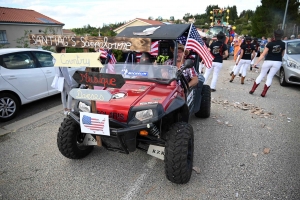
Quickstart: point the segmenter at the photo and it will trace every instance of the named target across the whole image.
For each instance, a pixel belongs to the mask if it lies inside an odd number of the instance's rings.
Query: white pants
[[[232,72],[234,72],[236,67],[236,64],[235,64],[232,70]],[[238,55],[236,60],[238,60],[240,56],[241,55]]]
[[[69,94],[69,93],[71,89],[66,82],[65,80],[64,82],[64,87],[62,92],[61,93],[61,98],[64,110],[65,109],[71,109],[72,100],[72,96],[70,95]]]
[[[256,52],[254,57],[251,62],[251,65],[255,64],[254,63],[255,58],[256,60],[257,53],[258,52]]]
[[[259,75],[256,79],[256,84],[259,84],[266,75],[267,75],[267,79],[265,84],[269,87],[271,85],[272,81],[273,78],[276,73],[280,68],[282,63],[281,61],[271,61],[267,60],[263,63],[260,74]],[[268,70],[270,70],[268,74],[268,76],[267,74]]]
[[[221,70],[222,66],[223,63],[215,62],[213,62],[211,68],[206,68],[204,76],[205,80],[205,83],[203,84],[206,84],[209,76],[212,71],[213,71],[213,76],[210,87],[212,88],[210,89],[214,89],[216,88],[216,84],[220,70]]]
[[[251,60],[240,59],[240,60],[234,71],[234,75],[237,75],[239,72],[241,67],[242,67],[242,71],[240,72],[242,72],[242,76],[245,77],[246,75],[247,67],[250,65],[251,61]]]

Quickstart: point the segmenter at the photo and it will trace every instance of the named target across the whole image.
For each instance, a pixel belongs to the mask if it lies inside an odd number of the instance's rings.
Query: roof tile
[[[23,9],[12,8],[4,7],[0,7],[0,24],[1,22],[12,23],[24,23],[43,24],[53,24],[64,25],[64,24],[58,21],[44,15],[40,13],[33,10]]]

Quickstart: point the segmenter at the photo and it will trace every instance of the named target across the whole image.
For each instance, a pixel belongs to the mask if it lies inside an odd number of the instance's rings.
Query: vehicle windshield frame
[[[153,64],[125,63],[119,63],[119,62],[115,64],[109,64],[111,63],[106,64],[100,69],[100,73],[119,74],[121,74],[125,80],[135,81],[152,82],[158,83],[161,84],[169,85],[172,81],[177,80],[177,72],[178,70],[176,66],[170,65]],[[163,79],[161,71],[164,70],[168,73],[168,77]]]

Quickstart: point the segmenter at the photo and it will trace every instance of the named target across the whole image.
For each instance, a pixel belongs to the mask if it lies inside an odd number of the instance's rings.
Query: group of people
[[[258,68],[258,64],[264,59],[264,63],[261,67],[260,73],[253,84],[253,88],[248,92],[252,95],[264,77],[267,75],[267,77],[261,96],[265,97],[267,92],[271,85],[273,77],[279,69],[280,69],[285,48],[285,44],[282,39],[284,33],[281,29],[274,31],[273,41],[270,37],[267,41],[264,36],[259,44],[257,38],[252,39],[251,37],[236,37],[234,41],[234,57],[235,65],[231,73],[230,72],[231,77],[230,82],[232,82],[238,73],[241,73],[241,84],[244,84],[245,79],[247,70],[249,66],[251,71],[253,66],[253,68]],[[216,91],[216,84],[218,77],[218,75],[222,67],[222,61],[224,57],[228,55],[227,48],[222,42],[222,33],[220,32],[217,37],[218,41],[213,43],[208,48],[215,57],[212,68],[206,70],[204,76],[207,84],[209,75],[213,69],[214,72],[211,83],[211,91]],[[261,54],[255,62],[255,58],[259,52]]]

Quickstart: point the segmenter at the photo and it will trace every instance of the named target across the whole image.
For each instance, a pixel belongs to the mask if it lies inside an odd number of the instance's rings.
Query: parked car
[[[15,117],[19,110],[20,106],[59,93],[57,90],[52,88],[51,85],[55,75],[55,71],[52,59],[51,51],[27,48],[5,48],[0,50],[0,121],[8,121]],[[70,75],[73,75],[76,70],[84,70],[84,68],[69,68]],[[78,84],[73,80],[74,86]]]
[[[300,85],[300,39],[296,39],[292,40],[286,40],[282,42],[285,42],[285,53],[282,60],[282,65],[280,69],[277,73],[276,75],[279,76],[280,85],[282,86],[286,86],[289,84],[295,84]]]

